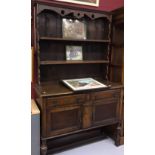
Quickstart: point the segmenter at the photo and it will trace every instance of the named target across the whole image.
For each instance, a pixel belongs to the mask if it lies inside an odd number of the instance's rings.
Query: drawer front
[[[92,95],[92,99],[95,100],[111,99],[118,99],[120,95],[120,90],[107,90],[109,91],[105,91],[97,92]]]
[[[75,104],[79,105],[81,103],[85,102],[85,95],[81,94],[82,95],[74,95],[59,97],[47,98],[47,107],[51,106],[54,107],[60,106],[71,105]]]
[[[79,129],[81,124],[81,111],[80,106],[69,106],[71,107],[66,106],[66,107],[53,108],[48,110],[47,113],[47,136],[51,136],[58,135],[70,132]]]

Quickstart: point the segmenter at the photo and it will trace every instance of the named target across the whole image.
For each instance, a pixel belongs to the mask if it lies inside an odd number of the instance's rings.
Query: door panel
[[[52,108],[47,112],[47,135],[49,136],[58,135],[56,134],[61,134],[69,132],[76,130],[80,128],[81,120],[81,113],[80,106],[76,106],[72,105],[74,106]]]
[[[112,90],[97,92],[92,95],[93,97],[93,125],[103,125],[107,123],[111,123],[117,121],[119,114],[118,110],[119,108],[120,91],[119,89],[117,90]]]
[[[116,119],[117,117],[117,100],[102,100],[100,101],[94,102],[93,109],[93,125],[97,125],[107,123],[109,120],[110,122]]]

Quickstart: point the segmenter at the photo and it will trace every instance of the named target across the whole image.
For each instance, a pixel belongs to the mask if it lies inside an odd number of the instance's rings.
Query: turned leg
[[[120,122],[117,124],[116,133],[115,145],[118,146],[124,144],[124,101],[123,103],[124,99],[124,93],[122,88],[121,93],[120,99],[119,112],[119,118]]]
[[[41,155],[46,155],[47,153],[47,147],[46,140],[41,140]]]
[[[120,123],[117,127],[116,132],[115,145],[117,146],[121,145],[121,128],[122,130]]]

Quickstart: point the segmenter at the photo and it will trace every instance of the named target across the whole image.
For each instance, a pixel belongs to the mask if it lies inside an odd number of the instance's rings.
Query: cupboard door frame
[[[54,107],[47,110],[47,118],[46,116],[47,124],[47,136],[52,136],[64,134],[66,133],[80,129],[81,125],[81,108],[79,104],[79,106],[77,105],[69,105],[71,106],[66,106]],[[55,114],[59,115],[58,114],[59,112],[63,112],[72,111],[74,110],[75,110],[79,111],[77,113],[76,120],[77,122],[75,123],[76,125],[65,127],[61,129],[59,129],[51,130],[52,124],[50,123],[53,123],[51,118],[52,116],[50,115]],[[64,121],[64,120],[65,119],[61,120]],[[60,115],[59,117],[61,117]]]
[[[93,101],[92,116],[92,122],[93,126],[98,125],[105,125],[111,123],[113,123],[119,120],[119,110],[120,102],[119,104],[120,96],[120,90],[110,90],[106,91],[98,92],[94,94],[92,94]],[[96,106],[104,106],[105,106],[105,107],[105,110],[104,107],[103,108],[103,112],[107,112],[107,114],[105,114],[105,118],[103,118],[103,120],[97,120],[96,121],[97,114],[98,114],[98,116],[101,119],[102,115],[101,113],[100,115],[100,117],[98,113],[97,113],[96,112],[96,108],[99,108]],[[113,113],[111,113],[111,106],[113,109]],[[109,111],[109,115],[107,111],[107,109]],[[110,107],[106,107],[106,106],[108,106]]]

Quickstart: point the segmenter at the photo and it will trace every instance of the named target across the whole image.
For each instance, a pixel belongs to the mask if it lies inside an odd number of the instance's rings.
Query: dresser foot
[[[41,155],[47,155],[47,147],[46,140],[41,140]]]
[[[122,134],[121,130],[122,131],[121,125],[118,125],[117,129],[116,130],[116,136],[115,141],[115,145],[118,146],[122,145],[122,137],[121,132]]]

